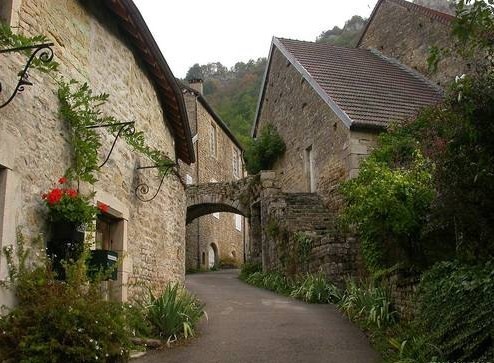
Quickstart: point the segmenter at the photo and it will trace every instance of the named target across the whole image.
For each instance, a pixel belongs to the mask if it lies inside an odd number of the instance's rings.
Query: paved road
[[[378,356],[371,348],[364,334],[344,317],[331,305],[311,305],[250,286],[237,279],[238,270],[227,270],[223,271],[188,275],[186,284],[205,304],[209,319],[199,324],[200,336],[183,346],[152,352],[141,358],[132,361],[132,363],[186,363],[262,363],[290,363],[301,362],[356,363],[379,362]]]

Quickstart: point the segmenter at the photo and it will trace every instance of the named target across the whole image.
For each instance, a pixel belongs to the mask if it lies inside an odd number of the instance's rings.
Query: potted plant
[[[84,249],[84,236],[87,225],[93,222],[99,212],[109,207],[100,203],[97,208],[92,202],[90,197],[82,195],[75,189],[69,187],[67,179],[63,177],[58,180],[58,185],[43,195],[42,197],[48,209],[51,228],[51,237],[48,241],[47,246],[47,251],[53,262],[54,270],[63,278],[64,273],[61,263],[62,260],[77,260],[81,255]]]

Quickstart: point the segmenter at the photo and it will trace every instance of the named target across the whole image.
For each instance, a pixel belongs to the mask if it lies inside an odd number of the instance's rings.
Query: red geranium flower
[[[109,209],[109,206],[107,204],[100,202],[98,202],[98,209],[103,213],[107,213]]]
[[[63,191],[62,190],[58,188],[54,188],[54,189],[50,191],[46,197],[47,202],[51,205],[55,204],[59,202],[63,195]]]
[[[78,193],[75,189],[67,189],[65,192],[66,195],[72,198],[73,198],[77,197]]]
[[[62,177],[60,179],[59,177],[58,183],[60,184],[64,184],[68,182],[66,181],[68,181],[66,177]]]

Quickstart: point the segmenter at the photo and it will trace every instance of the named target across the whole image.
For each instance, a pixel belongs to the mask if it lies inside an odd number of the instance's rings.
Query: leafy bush
[[[346,288],[339,303],[340,309],[353,320],[360,322],[366,327],[380,329],[394,324],[397,320],[397,312],[393,310],[388,292],[385,288],[377,286],[370,282],[359,285],[353,280],[348,280]]]
[[[404,260],[410,264],[420,264],[423,260],[423,249],[420,242],[423,228],[434,196],[433,184],[430,164],[426,160],[419,151],[415,151],[407,168],[391,166],[389,162],[383,161],[379,154],[385,152],[379,149],[362,163],[358,177],[343,184],[341,190],[346,199],[348,205],[344,213],[344,219],[347,223],[355,225],[362,240],[362,254],[369,270],[374,271],[391,266]],[[384,150],[388,147],[389,136],[385,136],[380,139],[379,144]]]
[[[438,347],[446,359],[452,361],[474,361],[485,362],[494,360],[494,260],[482,265],[470,266],[455,262],[444,262],[436,265],[424,275],[419,288],[419,303],[417,318],[418,323],[422,330],[426,332],[431,343]]]
[[[335,303],[339,301],[341,297],[341,293],[337,287],[326,280],[326,278],[320,273],[318,274],[306,274],[296,280],[293,289],[290,294],[290,296],[309,303],[317,303],[321,304],[328,303]]]
[[[163,339],[174,340],[180,337],[187,338],[194,335],[194,329],[201,317],[205,315],[204,306],[197,298],[188,292],[177,283],[173,284],[168,284],[164,291],[160,296],[156,297],[150,291],[150,300],[146,307],[146,317],[151,325],[153,333]]]
[[[285,143],[273,125],[267,124],[260,132],[258,138],[253,140],[247,148],[245,153],[246,167],[249,174],[256,174],[263,170],[270,170],[274,164],[283,154],[286,148]]]
[[[30,249],[25,248],[24,238],[19,231],[17,249],[9,248],[5,249],[9,271],[9,279],[1,285],[14,291],[18,304],[0,319],[0,356],[2,360],[9,359],[18,362],[102,362],[126,359],[131,345],[129,338],[131,335],[123,304],[103,300],[100,281],[92,282],[87,280],[84,258],[79,259],[76,263],[66,266],[66,282],[57,281],[42,248],[37,252],[38,257],[32,254]]]

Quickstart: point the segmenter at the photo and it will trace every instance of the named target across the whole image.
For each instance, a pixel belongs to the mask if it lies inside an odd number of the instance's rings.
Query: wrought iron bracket
[[[0,109],[8,105],[14,98],[18,93],[23,92],[26,86],[31,86],[34,84],[29,81],[29,76],[28,71],[31,66],[33,62],[36,58],[44,63],[48,63],[53,60],[54,53],[51,47],[55,44],[53,43],[42,43],[44,44],[39,44],[21,47],[0,50],[0,54],[3,53],[7,53],[18,52],[32,49],[34,50],[23,69],[19,74],[19,79],[15,88],[13,92],[9,98],[2,104],[0,104]],[[2,91],[2,85],[0,82],[0,94]]]
[[[120,127],[116,135],[110,150],[104,161],[98,168],[100,169],[106,164],[110,157],[113,151],[117,141],[123,132],[124,133],[129,136],[135,134],[136,130],[134,124],[135,126],[135,120],[130,122],[112,123],[108,124],[94,125],[85,127],[88,129],[105,128],[116,127]]]
[[[149,166],[137,167],[137,170],[150,169],[155,169],[165,167],[165,172],[161,175],[161,179],[158,187],[156,191],[151,198],[144,198],[149,193],[150,189],[148,183],[140,183],[135,189],[135,194],[138,199],[143,202],[149,202],[155,199],[161,189],[165,178],[170,170],[174,170],[177,164],[168,164],[166,165],[159,165]]]

